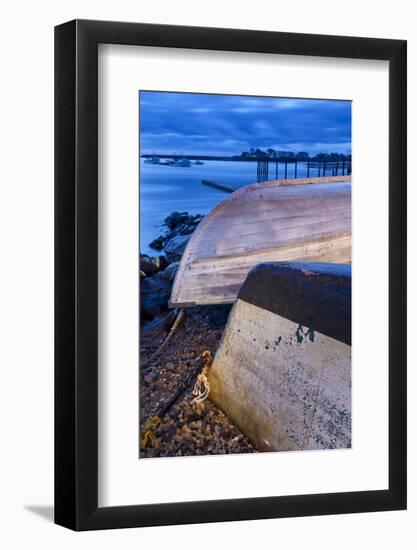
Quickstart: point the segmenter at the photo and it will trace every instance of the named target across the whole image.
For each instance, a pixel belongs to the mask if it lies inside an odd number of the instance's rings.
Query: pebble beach
[[[208,399],[199,408],[192,404],[193,397],[192,392],[197,373],[203,368],[201,354],[208,350],[213,358],[219,344],[231,309],[229,305],[193,307],[182,310],[168,310],[168,300],[178,264],[190,236],[202,218],[199,214],[192,216],[185,212],[173,212],[165,220],[165,232],[150,243],[149,247],[156,251],[155,256],[141,255],[140,267],[141,287],[140,370],[140,417],[141,435],[148,420],[166,407],[176,393],[180,393],[175,402],[161,415],[159,424],[155,430],[156,443],[139,449],[139,458],[241,453],[256,452],[249,440],[230,422],[226,415]],[[175,329],[167,339],[175,323]],[[184,380],[188,381],[184,388]]]

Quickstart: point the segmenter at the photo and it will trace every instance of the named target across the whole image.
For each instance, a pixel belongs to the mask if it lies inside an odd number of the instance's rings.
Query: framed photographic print
[[[56,259],[55,420],[55,522],[72,529],[83,530],[405,509],[406,505],[406,41],[77,20],[55,27],[55,255]]]

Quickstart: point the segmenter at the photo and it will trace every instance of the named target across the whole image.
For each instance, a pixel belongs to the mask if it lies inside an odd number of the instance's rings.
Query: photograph
[[[140,301],[139,419],[140,425],[139,458],[170,457],[288,451],[350,449],[352,445],[351,418],[351,178],[352,171],[351,100],[317,99],[139,90],[139,277]]]
[[[417,167],[412,154],[417,148],[417,102],[406,99],[417,97],[417,33],[411,1],[385,4],[351,3],[343,10],[333,2],[229,2],[213,0],[207,6],[180,0],[159,3],[25,0],[4,4],[2,86],[2,226],[2,394],[1,513],[0,548],[58,550],[112,549],[211,550],[216,546],[252,550],[277,540],[280,546],[313,550],[355,550],[369,540],[379,550],[415,547],[417,516],[417,474],[408,465],[417,462],[417,337],[417,214]]]

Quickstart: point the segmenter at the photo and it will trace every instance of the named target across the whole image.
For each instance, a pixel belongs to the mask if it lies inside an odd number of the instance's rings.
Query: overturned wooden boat
[[[249,273],[240,290],[229,317],[221,343],[209,372],[210,399],[219,406],[260,451],[285,451],[347,448],[351,447],[351,265],[308,262],[272,262],[255,266]]]
[[[351,176],[269,181],[245,186],[230,194],[205,217],[194,232],[183,254],[173,287],[170,300],[170,307],[184,307],[205,304],[233,303],[242,284],[251,268],[258,263],[272,261],[313,261],[343,263],[351,263]]]

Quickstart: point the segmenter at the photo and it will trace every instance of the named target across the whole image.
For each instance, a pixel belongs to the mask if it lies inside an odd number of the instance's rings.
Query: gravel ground
[[[141,328],[140,420],[141,431],[146,420],[157,412],[161,404],[166,402],[176,391],[182,378],[202,364],[201,353],[205,350],[209,350],[213,357],[219,344],[230,310],[230,306],[202,306],[184,310],[184,317],[168,344],[156,356],[152,355],[165,338],[179,311],[166,313]],[[140,457],[181,456],[257,452],[247,438],[232,424],[224,413],[208,400],[204,404],[204,409],[200,410],[191,405],[194,380],[164,416],[155,432],[158,442],[157,448],[149,447],[140,451]]]

